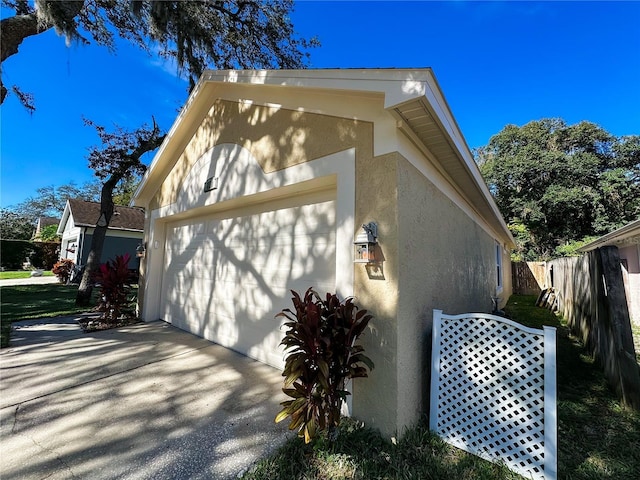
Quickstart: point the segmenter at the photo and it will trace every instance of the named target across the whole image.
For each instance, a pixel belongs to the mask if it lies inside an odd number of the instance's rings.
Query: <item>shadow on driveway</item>
[[[30,327],[43,330],[42,341],[32,334],[28,339],[0,352],[1,401],[0,406],[0,478],[41,479],[83,478],[100,479],[231,479],[282,443],[287,436],[286,426],[272,422],[284,397],[281,391],[282,379],[279,371],[161,322],[155,322],[88,334],[74,331],[71,324],[62,322],[59,327],[67,333],[57,337],[51,333],[52,325],[46,322]]]

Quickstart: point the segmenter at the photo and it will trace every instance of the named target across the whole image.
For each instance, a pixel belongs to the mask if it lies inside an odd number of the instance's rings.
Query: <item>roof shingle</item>
[[[139,208],[134,208],[115,205],[115,210],[109,225],[109,229],[117,229],[135,231],[143,231],[144,227],[144,210]],[[75,199],[69,199],[69,203],[70,211],[76,226],[80,226],[95,227],[100,215],[100,203],[86,201]]]

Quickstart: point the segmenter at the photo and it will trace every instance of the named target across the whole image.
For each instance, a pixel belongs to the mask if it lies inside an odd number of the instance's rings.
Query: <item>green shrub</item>
[[[349,297],[343,302],[335,295],[327,293],[324,302],[316,292],[309,288],[302,299],[297,292],[292,291],[295,311],[286,308],[278,315],[290,320],[283,325],[288,328],[281,343],[288,352],[283,374],[285,378],[283,392],[293,399],[282,402],[283,410],[275,417],[277,423],[291,416],[289,430],[296,430],[307,444],[321,432],[327,432],[329,440],[334,440],[341,417],[341,406],[349,393],[346,389],[347,380],[367,376],[367,368],[372,369],[374,364],[364,353],[364,347],[354,344],[365,329],[372,317],[366,310],[360,310]]]
[[[571,257],[580,256],[583,254],[577,250],[586,245],[596,239],[597,237],[593,236],[589,236],[581,240],[574,240],[568,241],[561,245],[555,248],[554,255],[556,257]]]
[[[30,258],[30,261],[33,266],[47,270],[52,269],[54,264],[58,261],[58,258],[60,243],[54,242],[33,242],[32,245],[34,252]]]
[[[33,266],[47,270],[51,269],[58,259],[58,250],[61,244],[54,242],[34,242],[26,240],[12,240],[2,239],[0,245],[2,266],[9,270],[21,269],[23,264],[28,260]]]
[[[31,242],[27,240],[11,240],[3,239],[0,241],[1,257],[1,263],[3,267],[10,270],[21,269],[24,262],[28,260],[34,248]]]
[[[49,225],[42,227],[36,239],[43,242],[55,242],[59,241],[61,237],[57,234],[58,224],[52,224],[54,225]]]

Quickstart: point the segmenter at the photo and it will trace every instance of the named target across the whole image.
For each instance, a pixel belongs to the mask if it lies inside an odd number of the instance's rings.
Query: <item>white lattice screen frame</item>
[[[448,443],[490,461],[501,461],[513,471],[533,480],[557,480],[556,355],[556,328],[544,326],[542,330],[525,327],[510,320],[493,315],[478,313],[447,315],[440,310],[433,310],[433,325],[430,412],[430,429]]]

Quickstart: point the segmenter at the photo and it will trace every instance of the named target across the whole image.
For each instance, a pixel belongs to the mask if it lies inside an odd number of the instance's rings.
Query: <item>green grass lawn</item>
[[[636,480],[640,478],[640,413],[623,409],[613,392],[609,389],[599,368],[554,314],[545,309],[535,307],[535,296],[512,296],[505,310],[516,321],[535,328],[549,325],[557,328],[558,434],[558,478],[568,480]],[[285,480],[380,479],[388,480],[413,479],[447,480],[454,479],[482,480],[522,479],[504,467],[489,463],[446,444],[431,434],[423,423],[409,430],[395,443],[351,420],[346,420],[341,427],[341,432],[335,445],[330,446],[321,440],[306,446],[299,438],[293,438],[274,454],[261,462],[243,476],[244,480],[280,479]]]
[[[526,325],[540,328],[543,324],[557,327],[558,443],[558,462],[559,478],[570,479],[611,479],[640,479],[640,413],[623,408],[614,392],[610,389],[598,364],[589,356],[576,338],[571,336],[567,325],[546,309],[535,307],[535,297],[513,295],[505,311],[514,319]]]
[[[7,347],[9,340],[9,335],[11,322],[21,320],[39,318],[45,318],[72,314],[87,311],[86,307],[80,308],[75,306],[75,301],[78,285],[46,284],[42,285],[2,286],[0,281],[0,296],[1,308],[0,312],[1,332],[1,347]]]
[[[30,278],[31,274],[31,271],[20,270],[16,271],[6,271],[0,272],[0,281],[3,280],[10,279],[15,279]],[[53,276],[53,273],[50,271],[44,271],[42,276]],[[0,282],[0,286],[3,284]]]

